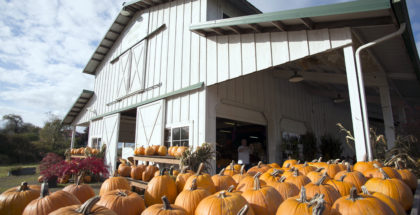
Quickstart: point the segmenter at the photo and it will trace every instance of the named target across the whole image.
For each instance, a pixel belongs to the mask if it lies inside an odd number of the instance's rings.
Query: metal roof
[[[73,121],[77,116],[83,109],[89,101],[90,99],[94,94],[94,91],[84,90],[82,92],[77,99],[62,121],[62,125],[63,124],[67,125],[72,123]]]
[[[290,31],[308,29],[343,27],[389,24],[394,23],[391,16],[391,3],[387,0],[361,0],[357,1],[349,2],[313,7],[275,12],[224,19],[205,22],[191,25],[189,30],[205,36],[235,34],[257,32]]]

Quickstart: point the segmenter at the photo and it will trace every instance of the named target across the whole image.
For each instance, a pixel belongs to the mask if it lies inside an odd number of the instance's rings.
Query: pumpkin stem
[[[254,190],[260,190],[261,188],[260,182],[259,178],[254,176]]]
[[[301,189],[299,197],[300,198],[296,200],[301,203],[305,203],[307,201],[306,198],[306,188],[305,190],[304,186],[302,186]]]
[[[230,164],[230,170],[234,170],[234,165],[235,161],[233,159],[232,162]]]
[[[336,159],[334,162],[334,164],[338,164],[340,160],[341,159]]]
[[[222,199],[226,197],[227,197],[226,192],[224,189],[223,191],[222,191],[218,194],[218,198],[222,198]]]
[[[89,199],[78,208],[77,207],[76,212],[84,215],[88,215],[91,214],[91,210],[96,203],[100,200],[100,196],[98,195],[99,196],[95,196]]]
[[[246,205],[243,206],[237,214],[238,215],[246,215],[248,211],[249,207],[247,203]]]
[[[278,181],[282,183],[285,181],[286,177],[285,176],[281,176],[279,180]]]
[[[353,186],[350,190],[350,195],[348,199],[354,202],[359,199],[360,199],[360,196],[358,195],[356,187]]]
[[[183,174],[187,172],[185,171],[189,168],[184,166],[181,168],[181,169],[180,173]]]
[[[315,159],[310,162],[314,163],[318,161],[319,160]]]
[[[202,164],[201,162],[200,164],[197,171],[196,176],[199,176],[200,175],[202,170],[203,170],[204,166],[203,162]]]
[[[304,167],[308,166],[307,162],[305,161],[302,167]]]
[[[324,197],[324,194],[322,194],[316,199],[315,200],[316,204],[312,209],[312,215],[322,215],[323,211],[324,213],[325,208],[325,204],[326,202],[323,197]]]
[[[225,168],[223,168],[219,173],[218,175],[221,176],[225,175],[224,174]]]
[[[235,187],[236,186],[232,185],[228,187],[230,188],[227,189],[227,192],[232,192],[234,189]]]
[[[240,173],[242,176],[245,172],[245,166],[244,164],[241,166]]]
[[[128,196],[126,192],[122,190],[121,190],[115,194],[118,196],[120,196],[124,197]]]
[[[274,169],[274,170],[270,175],[274,177],[275,177],[282,173],[282,171],[277,169]]]
[[[315,170],[314,171],[316,172],[320,172],[325,168],[321,167],[319,167]]]
[[[286,168],[290,168],[290,164],[291,165],[289,162],[286,166]]]
[[[166,168],[162,168],[160,171],[160,174],[158,175],[163,176],[166,170]]]
[[[328,176],[324,173],[320,179],[315,183],[315,185],[320,186],[322,184],[323,184],[327,177]]]
[[[345,163],[346,167],[346,172],[351,172],[351,166],[349,162],[347,162]]]
[[[381,168],[375,163],[373,163],[374,168]]]
[[[191,184],[190,191],[192,191],[197,189],[197,178],[194,178]]]
[[[299,160],[298,159],[297,164],[300,164],[301,161]]]
[[[319,157],[318,162],[321,162],[322,161],[322,157]]]
[[[293,176],[295,176],[295,177],[299,175],[298,172],[297,168],[296,170],[295,168],[293,171]]]
[[[76,184],[77,186],[80,185],[81,182],[83,182],[83,178],[85,174],[84,171],[77,177]]]
[[[21,191],[24,191],[29,190],[28,183],[24,181],[24,183],[23,181],[18,189],[19,193]]]
[[[380,173],[383,175],[383,179],[390,179],[389,175],[381,168],[379,168]]]
[[[172,210],[173,208],[171,206],[169,201],[166,196],[162,196],[162,199],[161,197],[163,204],[163,210]]]
[[[371,195],[371,194],[367,189],[365,185],[362,185],[361,188],[363,194],[366,195]]]
[[[346,176],[345,174],[341,176],[338,181],[344,182],[343,181]]]
[[[40,196],[41,198],[45,197],[49,195],[48,183],[47,182],[43,182],[45,183],[42,183],[41,187],[41,191]]]
[[[257,167],[260,168],[261,168],[262,162],[263,161],[259,161]]]

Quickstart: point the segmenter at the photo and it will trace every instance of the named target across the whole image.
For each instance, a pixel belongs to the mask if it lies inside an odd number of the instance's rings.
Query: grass
[[[39,174],[39,170],[38,168],[39,164],[23,164],[25,165],[13,164],[15,165],[1,166],[0,167],[0,193],[1,193],[10,188],[18,186],[21,182],[25,181],[29,184],[33,184],[40,185],[38,181]],[[36,167],[36,174],[32,175],[16,176],[8,176],[9,169],[15,168],[19,167]],[[89,184],[94,190],[96,194],[99,194],[99,190],[101,185],[100,181],[96,183],[91,183]],[[66,184],[58,184],[57,188],[52,188],[51,187],[50,192],[52,192],[63,189],[66,186],[70,184],[68,183]]]

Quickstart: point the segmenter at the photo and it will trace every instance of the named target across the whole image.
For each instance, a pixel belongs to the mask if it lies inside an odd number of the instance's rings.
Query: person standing
[[[245,165],[245,169],[249,169],[250,159],[250,150],[247,144],[247,140],[246,139],[242,139],[241,141],[241,145],[238,148],[238,164],[242,164]]]

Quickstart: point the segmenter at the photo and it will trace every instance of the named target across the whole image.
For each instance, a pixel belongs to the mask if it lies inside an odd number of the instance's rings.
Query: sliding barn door
[[[111,115],[103,118],[103,127],[102,140],[102,144],[106,144],[107,147],[106,152],[105,158],[105,162],[109,167],[110,174],[114,174],[112,173],[116,170],[117,148],[119,135],[120,115],[118,112],[117,114]]]
[[[137,112],[136,135],[136,147],[142,146],[157,145],[162,145],[164,136],[165,104],[165,100],[162,100],[141,106],[137,108]]]

